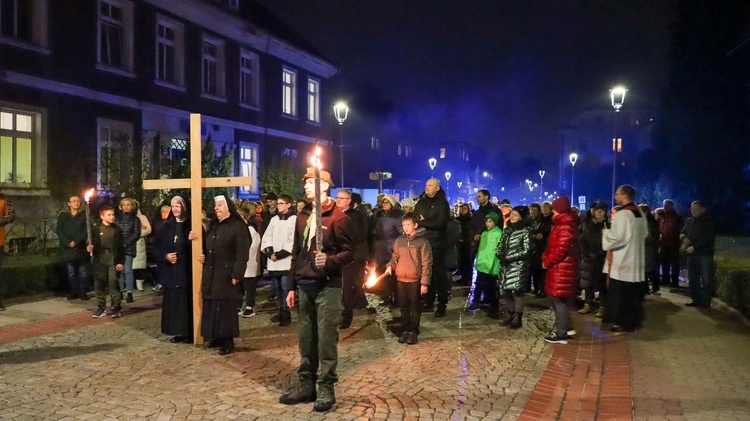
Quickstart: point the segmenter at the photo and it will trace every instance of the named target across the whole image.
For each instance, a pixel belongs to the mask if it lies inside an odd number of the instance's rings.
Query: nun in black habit
[[[246,224],[237,213],[232,202],[228,201],[224,195],[214,197],[214,207],[215,215],[204,238],[204,254],[200,256],[199,261],[204,264],[201,288],[203,300],[203,309],[201,325],[201,335],[206,339],[208,347],[219,347],[219,355],[226,355],[234,349],[233,337],[239,337],[239,318],[236,310],[241,306],[243,296],[241,282],[244,276],[249,254],[250,236]]]

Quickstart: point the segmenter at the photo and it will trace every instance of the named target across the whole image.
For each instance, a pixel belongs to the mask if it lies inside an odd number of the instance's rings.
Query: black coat
[[[423,193],[415,206],[414,212],[419,219],[418,226],[426,229],[424,237],[429,241],[434,253],[446,247],[446,226],[451,217],[451,210],[444,191],[440,188],[432,198]]]
[[[355,247],[355,260],[367,260],[369,257],[369,242],[368,244],[369,225],[367,217],[364,213],[351,207],[349,207],[344,213],[351,219],[352,225],[352,237]]]
[[[178,223],[174,217],[170,217],[164,222],[154,236],[153,251],[158,268],[159,280],[164,288],[192,288],[192,249],[190,240],[187,238],[190,231],[190,221],[187,220],[182,223]],[[177,252],[177,262],[172,264],[166,260],[166,255],[174,252]]]
[[[89,256],[86,250],[87,232],[86,217],[85,213],[82,209],[75,216],[68,212],[62,212],[58,215],[57,224],[57,232],[62,250],[61,256],[65,261],[80,260],[86,260]],[[76,246],[72,248],[69,245],[71,241],[75,242]]]
[[[715,237],[716,237],[715,225],[712,219],[707,213],[703,213],[700,217],[691,217],[686,220],[681,234],[686,235],[694,249],[693,253],[686,256],[694,256],[714,256]]]
[[[233,214],[222,221],[214,220],[204,238],[205,245],[204,250],[205,259],[201,287],[204,300],[242,300],[241,282],[236,285],[232,285],[232,279],[242,281],[249,256],[250,238],[247,226],[238,215]]]
[[[123,245],[126,255],[129,256],[135,257],[137,253],[136,243],[140,239],[141,233],[141,226],[140,219],[138,218],[136,209],[132,209],[131,211],[126,213],[120,210],[116,211],[116,219],[115,224],[121,228],[122,232]]]
[[[465,234],[473,239],[477,235],[481,235],[486,229],[486,223],[485,225],[486,216],[490,213],[494,213],[501,217],[502,215],[498,206],[488,200],[487,204],[478,207],[471,216],[471,231]],[[504,227],[500,226],[501,230]]]
[[[602,272],[606,257],[607,252],[602,249],[602,229],[609,226],[608,221],[597,222],[592,216],[584,222],[583,229],[580,238],[580,249],[581,262],[580,266],[581,286],[583,288],[595,287],[597,278]]]
[[[552,214],[546,216],[541,214],[530,222],[529,228],[532,241],[532,248],[530,252],[530,262],[532,271],[542,269],[542,255],[547,247],[547,243],[552,227]],[[538,239],[536,238],[537,234],[542,234],[542,238]]]

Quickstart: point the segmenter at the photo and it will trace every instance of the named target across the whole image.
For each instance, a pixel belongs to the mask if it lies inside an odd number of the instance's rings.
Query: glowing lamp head
[[[611,103],[616,112],[620,112],[619,111],[623,104],[627,90],[626,88],[621,86],[614,87],[610,91],[611,99]]]
[[[334,110],[335,117],[341,126],[344,122],[347,119],[348,115],[349,108],[345,103],[341,102],[338,103],[333,106]]]
[[[578,157],[577,153],[571,153],[569,156],[569,161],[573,167],[576,163],[578,159]]]

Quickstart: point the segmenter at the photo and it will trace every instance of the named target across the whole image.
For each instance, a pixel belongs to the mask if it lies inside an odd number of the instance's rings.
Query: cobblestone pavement
[[[312,404],[288,406],[278,404],[278,397],[294,377],[299,360],[294,326],[280,327],[269,324],[269,311],[241,321],[241,336],[235,353],[223,358],[213,351],[170,343],[159,332],[160,311],[146,311],[111,321],[7,343],[0,345],[0,418],[17,420],[97,419],[396,419],[517,419],[530,397],[535,385],[544,372],[552,352],[542,339],[552,324],[552,312],[535,305],[534,299],[524,317],[524,328],[515,332],[501,328],[481,311],[476,314],[462,312],[463,300],[457,296],[451,301],[447,318],[437,319],[425,313],[420,343],[411,347],[397,343],[392,321],[398,311],[379,306],[374,314],[358,311],[352,328],[341,331],[339,377],[336,407],[326,415],[312,412]]]

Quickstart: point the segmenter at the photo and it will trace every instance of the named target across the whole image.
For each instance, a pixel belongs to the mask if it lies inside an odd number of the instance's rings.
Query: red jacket
[[[556,297],[572,297],[576,295],[580,275],[579,242],[578,225],[579,219],[572,211],[553,216],[553,226],[549,235],[547,248],[542,255],[543,266],[547,268],[545,284],[545,292],[549,295]]]

